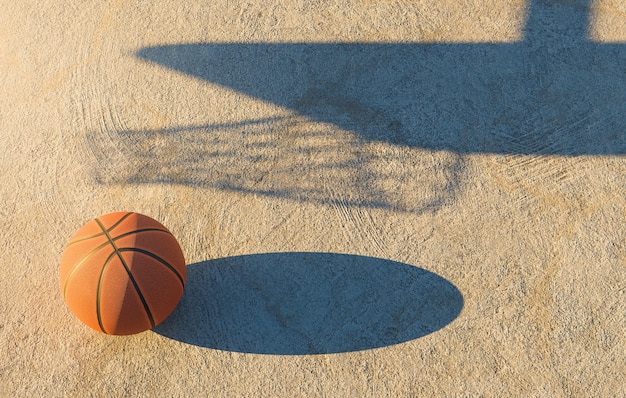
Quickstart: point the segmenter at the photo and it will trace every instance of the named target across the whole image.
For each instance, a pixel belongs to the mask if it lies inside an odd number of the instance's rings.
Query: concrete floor
[[[313,1],[138,1],[140,0],[0,2],[0,197],[0,266],[0,396],[181,396],[373,396],[626,396],[626,158],[626,4],[618,0]],[[59,261],[68,240],[78,228],[97,215],[123,210],[140,212],[161,221],[178,238],[189,266],[186,292],[174,313],[154,330],[127,337],[103,335],[84,326],[68,311],[59,288]]]

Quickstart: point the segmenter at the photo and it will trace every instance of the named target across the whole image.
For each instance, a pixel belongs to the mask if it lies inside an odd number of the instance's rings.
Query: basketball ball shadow
[[[188,266],[188,284],[180,304],[171,316],[152,330],[161,335],[186,343],[209,348],[246,353],[296,355],[350,352],[392,345],[416,339],[441,329],[457,317],[463,306],[463,297],[459,290],[447,280],[426,270],[406,264],[377,258],[331,253],[300,253],[295,252],[247,255],[205,261]]]

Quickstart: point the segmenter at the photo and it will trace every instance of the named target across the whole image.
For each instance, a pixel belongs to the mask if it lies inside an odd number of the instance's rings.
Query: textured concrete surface
[[[626,4],[618,0],[245,1],[0,1],[0,221],[0,396],[373,396],[626,396],[626,157]],[[118,210],[139,211],[164,223],[179,240],[189,265],[187,291],[173,315],[153,330],[130,337],[107,336],[86,328],[67,310],[58,287],[58,263],[69,236],[92,217]]]

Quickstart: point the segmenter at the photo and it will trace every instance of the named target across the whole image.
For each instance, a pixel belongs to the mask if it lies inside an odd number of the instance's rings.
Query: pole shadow
[[[175,340],[198,346],[235,352],[284,355],[296,355],[350,352],[388,346],[420,338],[444,327],[459,315],[463,306],[463,296],[455,286],[445,279],[431,272],[406,264],[376,258],[345,254],[288,252],[247,255],[205,261],[188,266],[188,284],[179,305],[169,318],[153,329],[156,333]]]

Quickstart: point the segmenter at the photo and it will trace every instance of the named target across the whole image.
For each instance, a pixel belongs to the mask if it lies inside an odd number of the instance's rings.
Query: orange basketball
[[[148,216],[127,212],[115,212],[95,218],[78,230],[68,243],[61,259],[60,272],[60,287],[68,307],[86,325],[105,334],[123,335],[134,334],[150,329],[164,320],[176,307],[182,296],[186,279],[186,268],[184,256],[176,239],[166,227]]]

